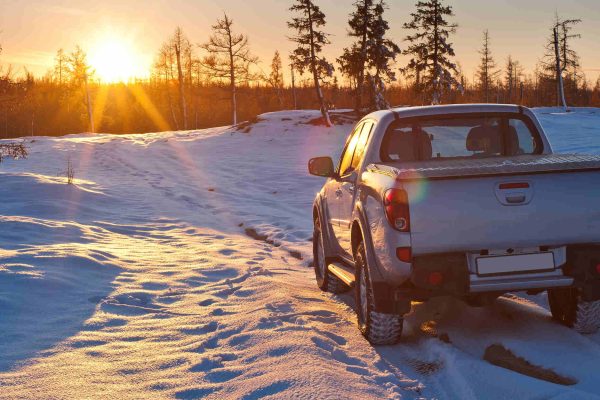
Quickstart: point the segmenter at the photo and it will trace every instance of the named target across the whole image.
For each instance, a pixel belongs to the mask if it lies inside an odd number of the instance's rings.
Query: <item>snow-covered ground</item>
[[[123,136],[93,135],[26,138],[31,154],[27,160],[3,162],[0,169],[0,398],[257,398],[271,395],[280,398],[458,398],[463,399],[596,398],[600,393],[600,334],[581,336],[551,321],[544,296],[505,296],[491,306],[477,310],[448,298],[415,305],[407,318],[404,340],[396,346],[372,347],[358,334],[351,295],[336,296],[320,292],[314,283],[311,261],[311,202],[322,181],[306,174],[306,162],[312,156],[337,154],[351,125],[339,125],[330,129],[307,124],[318,112],[301,111],[264,114],[246,133],[229,128]],[[578,109],[570,114],[547,108],[536,110],[556,151],[600,153],[600,109]],[[482,359],[485,347],[498,342],[518,355],[578,381],[575,386],[559,386],[490,365]],[[65,171],[70,158],[75,171],[75,185],[66,185]],[[248,237],[247,228],[267,237],[267,242]],[[450,344],[436,338],[440,333],[447,333]]]

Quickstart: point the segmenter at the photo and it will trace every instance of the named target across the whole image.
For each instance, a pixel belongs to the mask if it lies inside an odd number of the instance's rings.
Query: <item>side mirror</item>
[[[324,177],[334,177],[335,173],[332,159],[329,157],[316,157],[318,158],[313,158],[309,160],[308,165],[308,170],[311,175],[319,176]]]

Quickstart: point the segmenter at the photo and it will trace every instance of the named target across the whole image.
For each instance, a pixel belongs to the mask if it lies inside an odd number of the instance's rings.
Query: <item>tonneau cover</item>
[[[505,157],[481,158],[468,158],[424,161],[414,162],[393,162],[381,164],[372,164],[367,167],[367,171],[383,173],[394,177],[399,180],[433,179],[469,178],[476,177],[552,173],[561,173],[600,170],[600,156],[592,155],[559,154],[551,155],[528,155]]]

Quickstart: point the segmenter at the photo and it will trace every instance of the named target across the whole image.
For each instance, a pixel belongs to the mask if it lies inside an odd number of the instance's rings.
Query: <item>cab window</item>
[[[345,149],[342,155],[340,165],[338,170],[339,172],[339,176],[343,176],[348,174],[348,173],[352,172],[352,162],[357,143],[364,124],[360,124],[360,125],[356,127],[348,141]]]
[[[372,122],[365,122],[362,127],[361,132],[358,138],[357,143],[351,165],[351,170],[356,170],[362,159],[364,155],[366,148],[367,143],[374,125]]]

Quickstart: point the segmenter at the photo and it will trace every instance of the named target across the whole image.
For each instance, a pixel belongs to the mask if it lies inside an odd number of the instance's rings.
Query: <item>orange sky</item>
[[[194,44],[206,41],[212,23],[225,10],[234,20],[236,29],[249,35],[253,52],[262,59],[261,69],[268,71],[274,49],[286,55],[293,45],[286,39],[290,0],[194,0],[106,0],[94,2],[79,0],[46,1],[42,0],[0,0],[0,42],[4,48],[0,61],[3,65],[12,64],[15,69],[22,72],[24,66],[36,74],[43,74],[52,64],[57,49],[71,50],[78,43],[91,55],[98,54],[103,42],[116,39],[123,41],[133,60],[129,69],[138,76],[146,74],[160,45],[172,32],[176,25],[180,25]],[[477,65],[482,30],[489,29],[492,41],[492,50],[499,65],[503,66],[507,56],[511,54],[530,71],[543,53],[543,45],[556,9],[562,17],[574,18],[579,17],[584,20],[577,30],[584,36],[573,45],[579,53],[584,71],[590,81],[595,81],[600,72],[600,0],[561,1],[557,0],[499,0],[495,1],[451,0],[456,15],[454,19],[460,26],[454,38],[456,54],[470,80]],[[328,22],[326,29],[331,35],[332,44],[327,49],[326,54],[332,62],[351,40],[346,36],[347,16],[352,7],[352,0],[315,0],[326,14]],[[388,0],[389,9],[387,15],[391,28],[390,35],[403,47],[402,38],[408,33],[401,28],[413,8],[415,0]],[[399,67],[405,59],[400,58]]]

